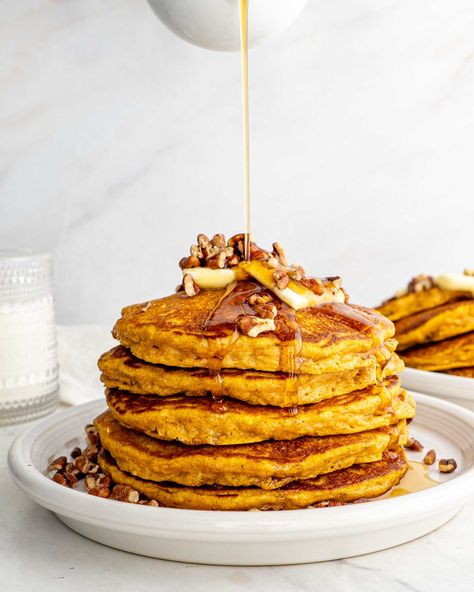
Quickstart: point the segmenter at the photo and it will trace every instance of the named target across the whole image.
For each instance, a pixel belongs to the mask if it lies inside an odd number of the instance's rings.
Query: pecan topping
[[[254,305],[255,312],[259,318],[266,319],[274,319],[277,314],[277,309],[275,305],[271,303],[265,304],[258,304]]]
[[[404,447],[410,450],[419,452],[419,451],[423,450],[423,446],[419,441],[414,438],[410,437],[407,441]]]
[[[121,484],[116,484],[113,488],[110,494],[110,498],[118,501],[122,501],[130,503],[137,503],[139,500],[139,493],[130,486]]]
[[[241,315],[237,320],[237,327],[239,332],[250,337],[255,337],[264,332],[271,331],[275,331],[275,323],[273,319],[262,319],[256,316],[250,315]]]
[[[439,471],[443,473],[450,473],[454,472],[457,468],[457,463],[454,459],[450,458],[452,459],[440,459],[439,462]]]
[[[285,253],[279,242],[274,242],[272,246],[273,246],[273,251],[275,255],[280,261],[283,266],[287,266],[287,261]]]
[[[432,449],[426,453],[426,454],[423,460],[423,463],[427,465],[433,465],[436,459],[436,454],[434,450]]]
[[[408,293],[417,293],[428,290],[434,287],[434,281],[433,277],[425,274],[421,274],[416,276],[409,282],[408,287]]]
[[[248,301],[251,306],[265,304],[271,302],[273,299],[271,295],[264,292],[257,294],[253,294],[250,296]]]
[[[200,288],[199,287],[195,282],[190,274],[186,274],[183,279],[184,292],[185,291],[187,296],[191,297],[196,295],[200,292]]]
[[[57,471],[62,471],[65,467],[67,463],[67,457],[65,456],[60,456],[52,461],[49,465],[47,469],[48,472]]]
[[[288,276],[285,272],[281,270],[278,270],[273,273],[273,279],[278,289],[283,290],[288,287],[289,281],[290,281]]]
[[[191,268],[200,267],[200,262],[199,258],[193,255],[190,255],[190,256],[182,258],[179,263],[179,265],[181,269],[187,269]]]

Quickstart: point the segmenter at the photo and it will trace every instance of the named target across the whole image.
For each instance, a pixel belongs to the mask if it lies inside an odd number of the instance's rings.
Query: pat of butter
[[[446,290],[465,291],[470,292],[474,295],[474,277],[462,274],[450,273],[448,274],[440,275],[434,278],[434,283],[440,288]]]
[[[336,294],[326,290],[322,295],[317,295],[307,288],[296,282],[291,279],[286,289],[279,289],[276,285],[273,276],[275,269],[261,261],[253,261],[249,262],[244,262],[240,264],[244,270],[272,292],[282,301],[294,309],[299,310],[320,304],[337,302],[344,303],[345,299],[344,294],[340,289]]]
[[[222,269],[214,269],[202,267],[183,269],[183,276],[189,274],[190,274],[197,285],[203,289],[219,289],[224,288],[236,279],[236,275],[233,269],[228,268]]]

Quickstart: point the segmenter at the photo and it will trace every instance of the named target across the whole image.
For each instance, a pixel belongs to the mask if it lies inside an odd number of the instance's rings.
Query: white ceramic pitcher
[[[178,36],[191,43],[209,49],[224,51],[236,51],[240,49],[239,8],[239,0],[148,0],[149,5],[166,27]],[[249,0],[249,15],[248,19],[249,35],[249,46],[255,46],[265,40],[276,36],[290,25],[298,16],[306,4],[307,0]]]

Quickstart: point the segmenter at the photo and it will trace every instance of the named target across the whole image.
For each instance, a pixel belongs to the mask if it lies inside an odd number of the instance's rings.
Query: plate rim
[[[404,378],[408,378],[408,380],[421,381],[426,381],[424,388],[429,389],[433,381],[438,382],[437,387],[446,388],[448,391],[444,396],[449,399],[460,399],[468,401],[474,401],[474,379],[467,377],[446,374],[446,373],[424,370],[406,366],[401,375],[402,385],[403,387]],[[414,390],[405,382],[406,386],[409,390]],[[441,395],[433,394],[431,396],[439,397]],[[472,394],[465,391],[472,389]],[[449,392],[455,390],[457,392]]]
[[[437,487],[403,496],[388,498],[372,503],[341,506],[313,509],[288,510],[261,512],[194,510],[171,508],[151,508],[143,505],[127,504],[87,495],[82,492],[58,486],[34,466],[31,454],[33,444],[45,431],[66,420],[73,420],[76,416],[106,406],[102,398],[54,414],[40,421],[18,436],[11,445],[8,455],[8,469],[13,480],[18,487],[36,502],[57,514],[88,524],[129,533],[158,536],[178,540],[194,540],[245,541],[250,535],[255,542],[267,540],[288,540],[297,535],[299,539],[311,537],[317,531],[319,536],[327,532],[333,535],[358,531],[362,525],[366,532],[409,523],[444,509],[446,503],[463,505],[474,493],[474,464],[454,478],[442,483]],[[474,428],[474,412],[460,406],[426,394],[411,391],[418,404],[436,408],[463,421]],[[471,442],[474,446],[474,429]]]

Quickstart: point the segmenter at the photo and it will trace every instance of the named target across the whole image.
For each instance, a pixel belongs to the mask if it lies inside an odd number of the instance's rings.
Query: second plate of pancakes
[[[474,379],[468,377],[460,376],[439,372],[435,372],[406,367],[401,376],[402,384],[404,388],[429,394],[463,406],[474,411]]]

